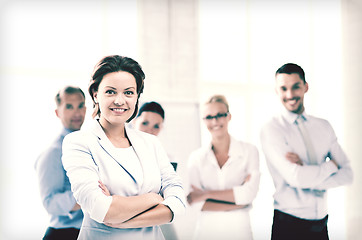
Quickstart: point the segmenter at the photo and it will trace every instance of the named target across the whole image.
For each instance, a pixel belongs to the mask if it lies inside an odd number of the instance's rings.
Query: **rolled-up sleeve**
[[[237,186],[233,187],[233,191],[235,200],[235,204],[240,205],[246,205],[252,203],[256,196],[259,188],[260,172],[258,171],[253,171],[250,174],[251,176],[250,180],[244,184],[240,186]]]
[[[235,186],[234,185],[233,190],[236,205],[246,205],[251,203],[255,199],[259,189],[260,176],[259,165],[259,153],[256,147],[251,145],[249,145],[249,152],[247,160],[249,164],[246,170],[250,175],[250,179],[246,182],[240,186]]]
[[[82,210],[88,213],[93,220],[102,223],[112,202],[112,197],[104,195],[102,191],[98,186],[99,175],[98,174],[98,168],[87,145],[83,141],[86,136],[84,136],[79,132],[76,132],[69,134],[64,138],[63,145],[63,154],[62,158],[63,164],[69,178],[71,184],[71,188],[77,201],[81,206]]]

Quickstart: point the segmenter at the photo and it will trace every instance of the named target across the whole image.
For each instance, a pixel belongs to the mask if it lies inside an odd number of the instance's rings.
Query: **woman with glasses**
[[[193,239],[252,239],[252,234],[249,215],[249,210],[258,190],[260,177],[259,168],[259,156],[257,148],[254,145],[234,139],[229,133],[228,128],[228,124],[231,119],[228,102],[223,95],[213,95],[206,103],[203,107],[203,120],[207,128],[211,135],[211,143],[191,153],[188,164],[188,171],[190,187],[190,191],[187,198],[189,204],[200,213],[198,219]]]

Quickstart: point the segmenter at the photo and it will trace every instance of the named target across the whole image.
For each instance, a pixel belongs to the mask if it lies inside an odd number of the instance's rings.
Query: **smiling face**
[[[85,100],[82,94],[81,93],[77,93],[71,94],[63,93],[61,97],[60,95],[61,100],[60,103],[55,111],[57,116],[61,121],[64,127],[72,131],[75,131],[80,129],[84,121],[85,113],[86,113]]]
[[[145,132],[158,136],[163,126],[163,119],[160,114],[153,112],[147,111],[143,111],[140,116],[135,119],[135,128],[141,131]]]
[[[216,102],[210,102],[212,103],[208,103],[204,106],[203,113],[203,117],[207,128],[211,134],[213,138],[216,137],[220,137],[228,134],[228,124],[231,118],[231,116],[228,112],[226,105],[224,103]]]
[[[291,74],[281,73],[276,75],[276,92],[285,108],[289,111],[297,114],[301,114],[304,110],[304,95],[308,90],[308,83],[306,83],[300,78],[298,74],[295,73]]]
[[[98,87],[98,91],[93,93],[94,100],[99,104],[100,112],[100,122],[103,127],[105,127],[108,125],[123,125],[131,117],[135,110],[135,106],[138,98],[136,81],[133,75],[127,72],[121,71],[106,74],[103,78]]]

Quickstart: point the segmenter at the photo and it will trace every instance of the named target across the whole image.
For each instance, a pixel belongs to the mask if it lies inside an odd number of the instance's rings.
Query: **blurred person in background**
[[[164,125],[163,125],[165,117],[165,113],[163,108],[158,102],[150,101],[152,102],[147,102],[143,104],[140,108],[138,113],[135,119],[133,120],[134,124],[134,128],[144,132],[146,132],[153,135],[158,136],[163,128]],[[172,161],[172,157],[169,154],[170,161],[176,171],[177,168],[177,162]]]
[[[146,102],[141,106],[135,119],[133,120],[135,129],[157,136],[158,136],[162,129],[163,129],[163,125],[165,117],[165,113],[163,108],[158,102],[152,101],[150,102]],[[166,239],[177,240],[177,235],[175,230],[172,224],[165,224],[160,226],[163,233]],[[176,171],[177,165],[176,161],[171,163]]]
[[[83,214],[72,193],[70,183],[65,171],[61,160],[62,154],[62,145],[64,137],[71,132],[79,130],[83,124],[86,112],[85,99],[84,92],[78,87],[66,86],[57,93],[55,98],[56,106],[55,113],[62,123],[63,127],[59,135],[55,140],[38,158],[36,162],[35,167],[38,178],[40,193],[43,204],[50,217],[50,222],[43,239],[45,240],[62,239],[77,239],[83,218]]]
[[[211,142],[191,153],[188,163],[188,172],[190,187],[190,192],[187,197],[189,203],[199,214],[193,239],[253,239],[251,228],[249,211],[258,191],[260,178],[259,165],[259,156],[257,148],[252,144],[236,140],[229,133],[228,128],[228,124],[231,119],[228,103],[224,95],[214,95],[204,104],[202,113],[204,122],[211,136]]]
[[[298,64],[288,63],[280,67],[275,74],[275,90],[283,106],[281,112],[277,114],[266,122],[261,131],[261,143],[268,167],[275,186],[274,201],[274,214],[271,237],[272,240],[291,239],[313,239],[324,240],[329,239],[327,225],[328,220],[327,207],[327,189],[352,183],[353,175],[349,160],[339,144],[333,128],[328,121],[307,114],[304,105],[304,97],[310,87],[306,81],[304,71]]]
[[[143,104],[142,104],[134,121],[135,128],[141,131],[146,132],[153,135],[158,136],[161,131],[163,127],[163,123],[165,118],[165,114],[164,110],[160,104],[156,102],[152,101],[151,102],[147,102]]]

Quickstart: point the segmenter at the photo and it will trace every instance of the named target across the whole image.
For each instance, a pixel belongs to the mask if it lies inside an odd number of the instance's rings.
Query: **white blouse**
[[[189,158],[188,167],[189,183],[203,190],[220,190],[233,189],[236,205],[242,205],[251,204],[258,192],[260,178],[259,165],[259,154],[257,149],[254,145],[240,141],[238,141],[231,137],[229,152],[229,158],[222,168],[219,167],[217,160],[211,148],[211,144],[192,152]],[[245,179],[250,173],[251,177],[250,180],[244,184],[243,183]]]
[[[195,151],[191,154],[188,163],[189,183],[203,190],[220,190],[233,189],[233,191],[236,205],[250,205],[255,198],[258,192],[260,176],[259,167],[259,156],[257,148],[253,145],[245,142],[238,141],[231,137],[229,152],[229,158],[224,165],[220,168],[210,144]],[[205,202],[201,202],[192,205],[192,209],[199,212],[193,239],[242,239],[249,240],[253,238],[251,229],[249,213],[250,207],[229,211],[200,211]],[[244,183],[245,179],[250,174],[250,180]]]
[[[143,170],[139,159],[133,147],[131,146],[127,148],[115,148],[115,151],[118,156],[121,156],[128,161],[129,164],[128,165],[129,169],[133,169],[131,171],[133,174],[133,176],[137,181],[139,185],[142,185],[144,180],[143,175]],[[116,161],[120,164],[122,164],[122,162],[121,162],[116,159]]]

